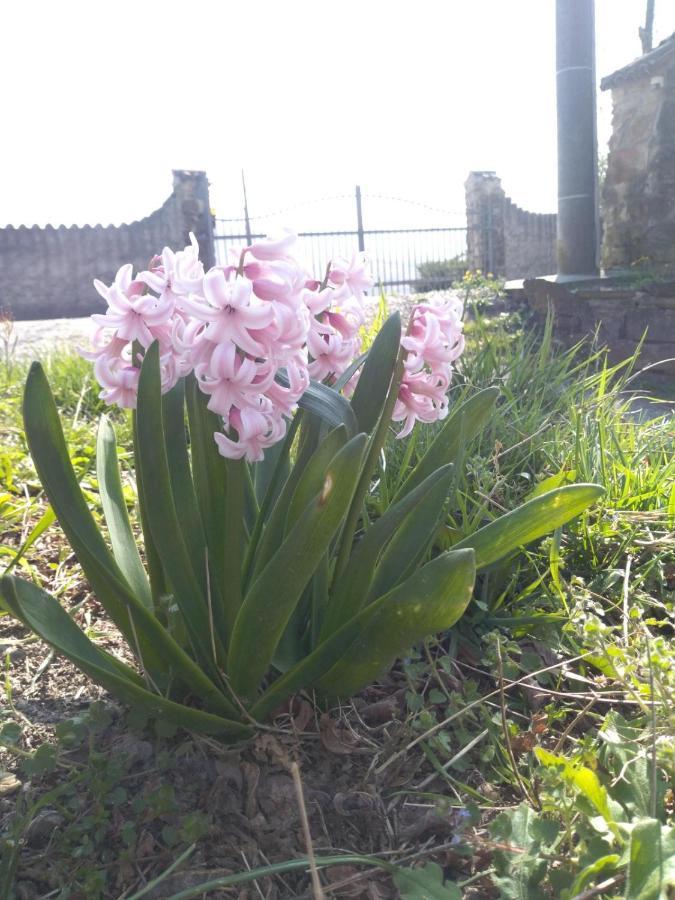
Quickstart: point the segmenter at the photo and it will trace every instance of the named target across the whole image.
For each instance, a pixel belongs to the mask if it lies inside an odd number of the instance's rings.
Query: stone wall
[[[509,279],[532,277],[556,272],[556,215],[531,213],[520,208],[505,194],[500,180],[494,172],[471,172],[465,184],[467,225],[467,268],[489,271]]]
[[[613,128],[610,140],[607,172],[602,194],[603,227],[602,262],[606,271],[626,268],[640,260],[656,271],[675,271],[675,35],[651,52],[603,80],[600,87],[612,90]]]
[[[118,226],[7,227],[0,230],[0,309],[8,311],[16,320],[85,316],[105,309],[105,304],[91,284],[95,277],[109,284],[122,264],[132,262],[136,270],[146,268],[151,258],[165,246],[180,249],[188,243],[189,231],[194,232],[200,244],[201,256],[206,266],[214,263],[213,238],[206,173],[178,170],[173,172],[173,192],[162,207],[139,221]]]
[[[654,366],[653,373],[673,377],[675,373],[675,282],[649,285],[641,289],[616,286],[604,286],[605,282],[597,282],[589,286],[572,289],[557,283],[537,279],[526,281],[524,287],[528,303],[542,320],[550,310],[554,317],[554,334],[564,345],[571,346],[597,332],[598,344],[608,346],[610,363],[618,363],[632,356],[640,342],[644,338],[639,358],[639,367]]]

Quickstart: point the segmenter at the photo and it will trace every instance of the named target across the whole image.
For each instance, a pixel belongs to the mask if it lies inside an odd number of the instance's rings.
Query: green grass
[[[380,777],[387,797],[405,792],[412,801],[429,803],[445,814],[453,807],[490,829],[479,839],[466,832],[457,847],[502,897],[573,897],[605,881],[600,897],[636,896],[637,868],[629,863],[632,828],[667,859],[672,852],[673,780],[675,776],[675,678],[673,660],[675,609],[675,427],[670,416],[648,418],[631,412],[632,363],[608,367],[604,351],[585,346],[563,352],[554,345],[550,326],[539,332],[515,315],[485,318],[477,311],[467,324],[468,344],[451,392],[452,403],[483,387],[498,385],[501,394],[494,416],[463,461],[438,542],[448,546],[541,489],[575,481],[599,482],[607,491],[603,502],[560,531],[489,570],[478,583],[472,609],[457,629],[411,654],[403,665],[407,710],[404,740],[379,756]],[[78,726],[76,738],[89,749],[69,776],[70,731],[65,723],[55,752],[31,748],[23,765],[64,768],[62,808],[67,822],[52,849],[65,873],[75,847],[87,862],[80,887],[91,896],[114,896],[104,874],[113,863],[104,825],[116,804],[127,810],[119,788],[131,778],[122,758],[107,758],[88,737],[94,726]],[[19,400],[26,367],[17,363],[0,381],[0,428],[5,437],[0,454],[1,570],[45,510],[22,434]],[[95,508],[98,500],[93,464],[96,422],[102,409],[88,362],[62,355],[48,362],[48,375],[60,407],[77,470]],[[368,511],[375,516],[434,433],[420,428],[406,442],[390,437]],[[203,835],[204,824],[195,809],[172,816],[166,843],[175,858]],[[25,571],[48,588],[61,563],[41,564],[37,545],[25,556]],[[21,753],[21,720],[7,703],[3,714],[2,743]],[[424,762],[426,775],[402,786],[392,777],[401,755]],[[11,838],[18,843],[34,817],[39,794],[19,808]],[[137,815],[166,829],[167,813],[154,796]],[[129,457],[130,437],[127,418],[115,415],[122,456]],[[75,814],[76,796],[87,798],[95,820]],[[132,814],[125,826],[129,835],[140,827]],[[11,678],[4,691],[11,702]]]

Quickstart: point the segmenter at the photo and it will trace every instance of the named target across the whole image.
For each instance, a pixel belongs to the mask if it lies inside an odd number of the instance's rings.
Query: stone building
[[[601,80],[601,89],[612,91],[613,118],[606,177],[602,193],[603,240],[602,245],[602,266],[608,272],[626,268],[639,261],[654,271],[675,271],[675,33],[651,51]]]

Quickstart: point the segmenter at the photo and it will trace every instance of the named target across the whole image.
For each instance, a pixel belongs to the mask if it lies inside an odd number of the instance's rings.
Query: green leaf
[[[579,484],[559,488],[535,498],[499,518],[458,542],[453,549],[469,547],[475,549],[477,569],[481,569],[495,562],[518,548],[531,542],[574,518],[605,494],[604,487],[592,484]]]
[[[428,549],[436,534],[453,477],[453,466],[446,466],[442,476],[436,480],[426,493],[411,510],[397,530],[383,553],[375,571],[374,578],[368,593],[368,599],[381,596],[414,571]]]
[[[361,609],[373,577],[377,562],[383,549],[409,513],[418,505],[440,480],[446,477],[452,470],[452,465],[442,467],[430,475],[401,499],[389,506],[383,515],[369,527],[361,539],[353,547],[347,568],[334,587],[322,630],[322,639],[326,637],[347,621]]]
[[[193,482],[188,451],[185,412],[185,386],[184,379],[180,379],[173,389],[162,396],[162,413],[166,451],[172,488],[176,509],[180,511],[180,515],[186,546],[203,593],[206,591],[206,540]],[[213,572],[210,580],[212,591],[216,596],[214,603],[217,609],[221,602],[220,587]]]
[[[161,653],[156,644],[143,633],[135,635],[130,613],[135,608],[148,611],[132,590],[107,547],[88,507],[76,478],[69,456],[55,403],[42,366],[36,362],[30,367],[24,394],[23,411],[26,437],[38,475],[60,525],[76,555],[93,590],[111,618],[131,645],[140,649],[145,667],[154,673],[160,672],[163,665]]]
[[[561,766],[563,778],[580,792],[605,821],[608,827],[620,843],[622,843],[621,835],[612,813],[606,788],[602,785],[594,771],[586,766],[573,763],[563,757],[558,756],[540,747],[536,747],[535,753],[539,761],[546,766]]]
[[[21,559],[24,555],[50,526],[55,521],[56,516],[51,506],[47,506],[40,518],[14,555],[6,567],[3,574],[8,574]]]
[[[0,588],[8,604],[16,616],[49,644],[78,664],[94,664],[105,670],[117,675],[121,675],[135,684],[143,685],[142,678],[131,668],[95,646],[64,610],[56,599],[32,583],[12,576],[3,576],[0,580]]]
[[[675,884],[675,829],[652,819],[636,821],[631,832],[628,872],[625,900],[664,900],[671,897]]]
[[[547,870],[548,862],[542,855],[542,850],[550,848],[556,837],[559,829],[554,822],[541,818],[527,803],[521,803],[517,808],[500,813],[489,825],[490,836],[501,844],[512,846],[514,850],[495,850],[493,860],[496,870],[494,880],[500,890],[500,896],[509,900],[541,900],[541,882]]]
[[[448,551],[425,565],[391,592],[377,599],[360,614],[362,625],[354,642],[335,665],[315,683],[317,693],[330,698],[347,698],[374,680],[394,660],[416,643],[431,635],[447,630],[461,617],[471,599],[475,577],[474,553],[470,551]]]
[[[299,407],[306,410],[331,427],[344,425],[350,437],[354,436],[358,431],[358,424],[351,405],[342,395],[332,388],[319,382],[312,380],[298,402]],[[277,373],[276,380],[285,387],[289,386],[288,377],[281,371]]]
[[[592,881],[598,880],[596,876],[615,870],[621,859],[620,854],[609,854],[600,857],[587,866],[578,874],[569,890],[569,896],[575,897],[582,892],[587,885]]]
[[[40,480],[53,508],[95,594],[122,633],[153,681],[162,689],[188,687],[211,708],[229,713],[234,709],[198,665],[183,650],[155,617],[134,594],[109,551],[98,529],[77,482],[68,454],[54,401],[43,370],[39,363],[34,363],[29,371],[24,398],[24,419],[27,438]]]
[[[200,390],[195,376],[191,373],[186,380],[186,400],[190,432],[193,480],[208,550],[211,584],[218,586],[219,594],[223,591],[225,564],[224,512],[227,502],[227,480],[225,460],[219,453],[213,434],[221,429],[221,422],[218,416],[207,408],[208,397]],[[215,613],[224,625],[226,618],[224,611],[222,615]]]
[[[537,483],[527,496],[528,500],[546,493],[554,489],[567,484],[574,484],[576,476],[576,470],[564,469],[559,472]]]
[[[351,500],[360,469],[366,437],[359,434],[339,451],[328,467],[322,489],[302,514],[266,567],[252,584],[245,597],[236,620],[231,639],[228,663],[228,671],[233,690],[243,701],[252,701],[262,678],[266,673],[285,627],[307,584],[340,525]]]
[[[142,366],[139,381],[137,410],[139,450],[137,464],[140,468],[144,484],[153,488],[146,491],[145,501],[147,517],[151,533],[168,580],[188,631],[195,653],[203,667],[217,679],[218,675],[217,659],[224,658],[222,625],[218,619],[216,610],[210,611],[196,575],[184,540],[183,527],[174,502],[165,443],[161,397],[161,385],[159,361],[159,347],[156,341],[147,351]]]
[[[246,538],[244,520],[245,494],[245,482],[249,477],[245,460],[226,459],[227,483],[227,502],[224,511],[224,541],[225,545],[223,582],[222,591],[226,598],[225,611],[228,635],[231,634],[242,600],[242,572],[245,554],[245,544]]]
[[[332,429],[321,443],[306,465],[294,490],[287,509],[284,533],[288,533],[312,499],[321,491],[325,478],[325,473],[330,462],[347,442],[347,432],[343,425]]]
[[[264,717],[286,698],[301,689],[318,683],[322,677],[345,659],[347,652],[351,654],[357,640],[371,622],[393,618],[389,613],[412,607],[414,618],[419,617],[415,607],[429,601],[434,604],[434,594],[459,593],[455,588],[463,590],[462,579],[473,580],[470,562],[471,552],[462,551],[456,559],[446,553],[416,572],[405,582],[361,611],[329,637],[292,669],[275,681],[252,708],[251,713],[257,719]],[[439,617],[431,621],[434,610],[427,608],[430,630],[442,630],[454,623],[463,611],[462,601],[451,597],[443,604]],[[398,646],[406,650],[426,626],[410,631],[407,623],[401,622]],[[385,665],[396,657],[397,650],[394,646]],[[472,588],[466,588],[466,606]],[[425,638],[431,631],[420,634]]]
[[[251,730],[240,723],[168,700],[144,687],[142,679],[130,668],[95,646],[77,626],[55,599],[31,583],[5,575],[0,581],[0,587],[11,606],[16,607],[22,620],[48,643],[66,656],[95,681],[125,702],[142,706],[152,717],[172,722],[185,729],[205,732],[226,734],[235,737],[247,737]]]
[[[399,892],[401,900],[461,900],[462,892],[457,885],[443,882],[443,870],[437,863],[429,862],[423,867],[415,869],[409,868],[397,868],[396,874],[393,875],[393,881]]]
[[[163,690],[171,686],[174,694],[181,687],[198,697],[208,709],[230,716],[237,717],[237,711],[233,705],[176,642],[145,607],[138,603],[129,609],[129,619],[133,624],[133,632],[139,636],[139,641],[130,643],[131,648],[140,656],[149,680]],[[74,633],[73,629],[85,637],[53,597],[30,582],[11,576],[4,576],[0,581],[0,592],[15,616],[26,625],[34,630],[46,641],[70,657],[69,643],[60,643]],[[145,636],[142,646],[153,647],[162,662],[162,667],[154,670],[148,666],[143,655],[139,650],[141,636]],[[115,657],[99,650],[115,668],[140,682],[140,676]]]
[[[386,320],[371,346],[353,395],[351,402],[360,432],[370,433],[377,423],[386,399],[399,352],[401,336],[401,328],[400,313],[395,313]]]
[[[150,610],[154,606],[148,580],[130,524],[120,476],[115,432],[106,415],[100,418],[97,440],[97,475],[102,506],[111,541],[114,556],[124,576],[140,601]]]
[[[311,455],[303,467],[296,462],[271,511],[259,542],[255,558],[251,562],[253,578],[257,577],[277,551],[288,530],[287,521],[292,506],[291,522],[296,522],[299,510],[304,508],[312,497],[316,495],[323,485],[328,464],[340,447],[344,445],[347,439],[346,429],[342,425],[328,433],[326,438]],[[300,495],[304,501],[304,506],[300,507],[300,501],[293,502],[296,492],[301,484]]]
[[[444,464],[456,462],[463,449],[482,429],[489,419],[499,394],[498,388],[488,388],[478,392],[454,409],[447,418],[429,448],[410,474],[396,495],[397,501]]]

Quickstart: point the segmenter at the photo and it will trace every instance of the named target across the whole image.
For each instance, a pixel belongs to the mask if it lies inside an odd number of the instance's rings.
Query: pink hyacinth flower
[[[331,265],[329,280],[333,285],[347,285],[350,291],[359,301],[363,302],[365,291],[372,287],[374,281],[368,269],[364,254],[358,253],[352,256],[351,261],[344,258],[338,258]]]
[[[237,433],[237,441],[220,432],[214,434],[219,451],[224,457],[232,459],[241,459],[245,457],[249,462],[261,461],[264,457],[264,450],[276,443],[284,436],[286,428],[283,420],[261,410],[245,406],[242,410],[233,407],[229,419],[229,424]]]
[[[279,234],[267,237],[263,239],[253,242],[247,249],[257,260],[278,260],[286,258],[293,247],[297,239],[297,235],[289,229],[282,229]]]
[[[140,369],[127,365],[117,365],[107,357],[102,356],[95,362],[94,369],[97,380],[103,389],[98,396],[110,405],[115,404],[123,408],[136,408],[138,384]]]

